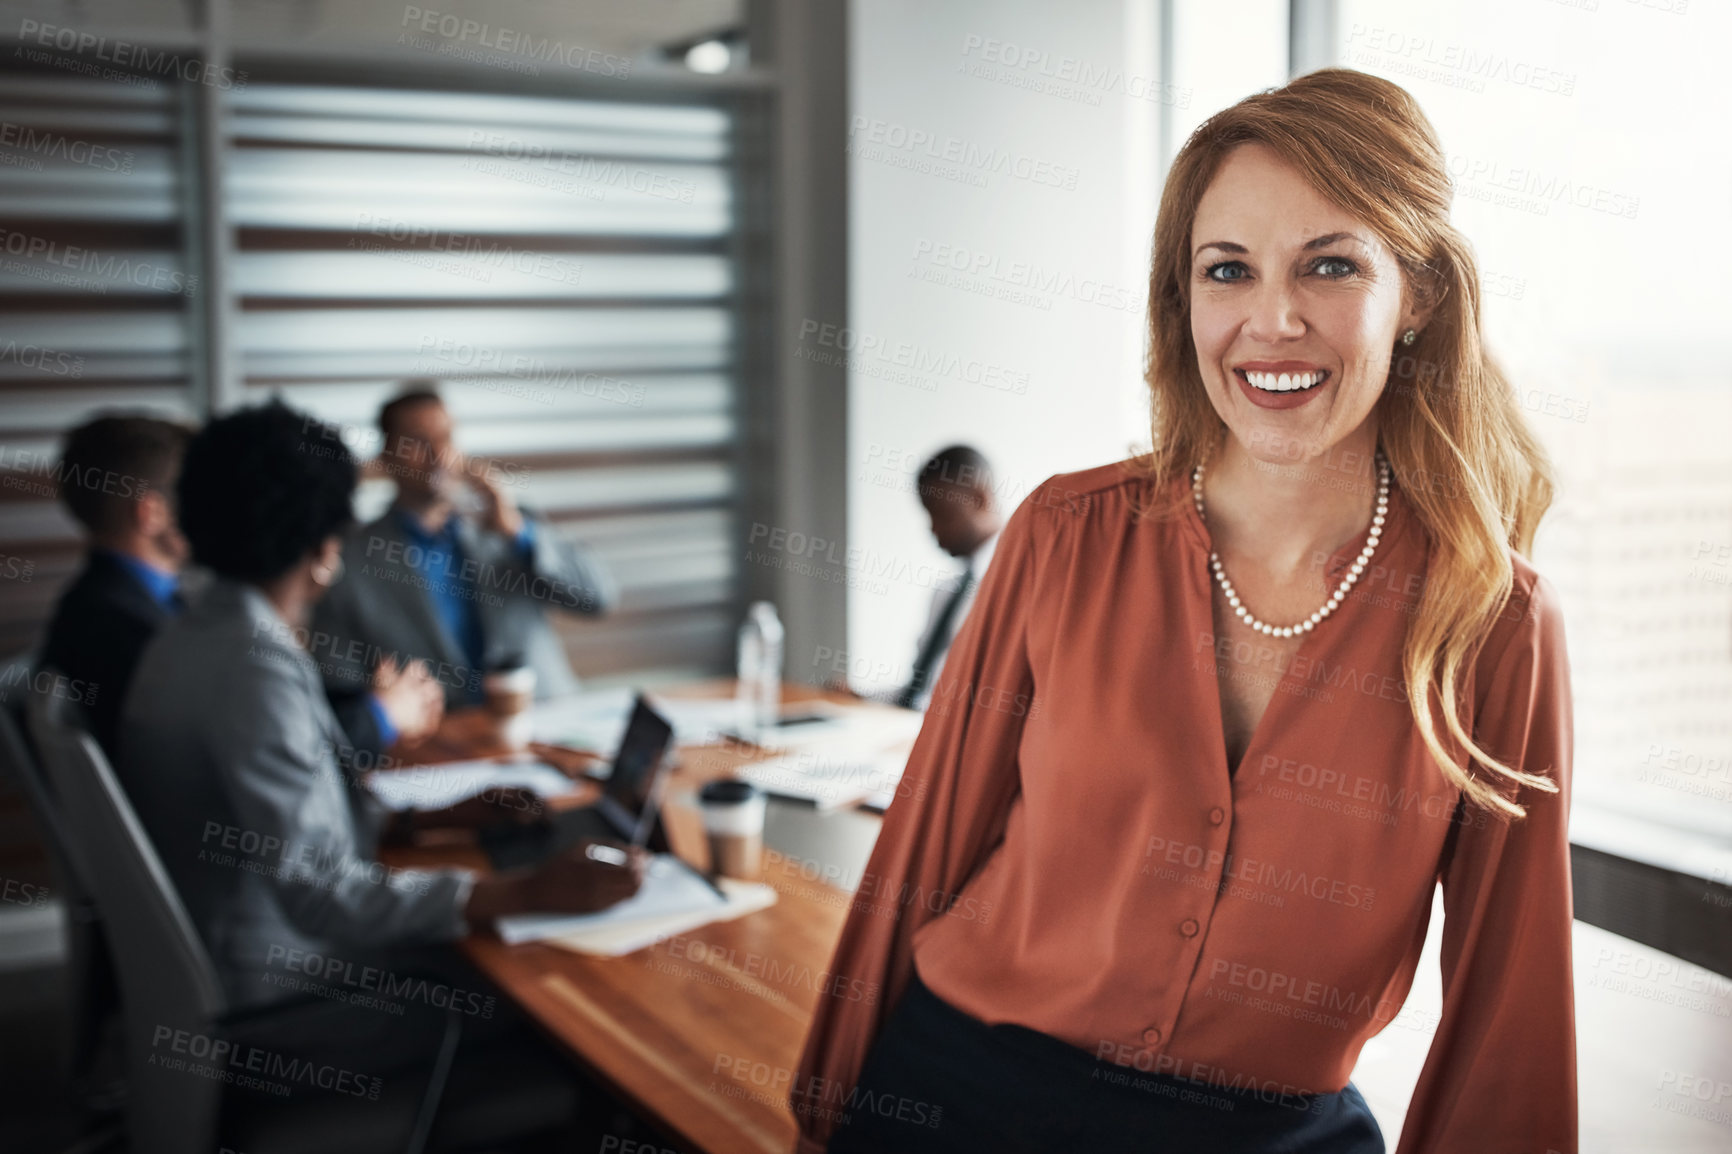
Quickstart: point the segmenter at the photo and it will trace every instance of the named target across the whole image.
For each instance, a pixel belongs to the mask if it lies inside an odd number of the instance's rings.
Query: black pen
[[[585,849],[586,856],[599,862],[623,867],[629,860],[626,853],[602,843],[590,843]],[[729,896],[712,875],[678,859],[688,869],[699,877],[725,902],[729,901]]]
[[[724,902],[729,901],[729,896],[712,874],[706,871],[701,871],[691,867]]]

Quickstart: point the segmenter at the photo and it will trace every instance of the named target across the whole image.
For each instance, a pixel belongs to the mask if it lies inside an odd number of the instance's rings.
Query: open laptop
[[[534,827],[500,827],[482,831],[477,839],[493,866],[500,870],[534,865],[586,839],[604,839],[646,846],[653,852],[666,852],[668,846],[660,818],[659,795],[674,737],[673,725],[639,695],[636,699],[601,799],[593,806],[554,812],[549,821]]]

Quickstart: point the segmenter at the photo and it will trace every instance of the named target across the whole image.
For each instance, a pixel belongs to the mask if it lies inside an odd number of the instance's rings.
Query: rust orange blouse
[[[805,1154],[821,1150],[883,1020],[915,968],[934,993],[978,1019],[1035,1028],[1112,1063],[1216,1085],[1255,1086],[1264,1098],[1343,1089],[1364,1043],[1396,1017],[1410,987],[1439,881],[1444,890],[1443,1009],[1396,1154],[1574,1154],[1577,1148],[1568,819],[1572,703],[1556,592],[1518,555],[1513,596],[1483,645],[1461,700],[1480,743],[1507,763],[1554,778],[1560,793],[1506,789],[1528,812],[1514,824],[1467,804],[1431,760],[1412,721],[1400,670],[1401,640],[1423,584],[1429,537],[1397,488],[1379,554],[1346,602],[1288,661],[1250,645],[1217,647],[1212,621],[1208,531],[1187,499],[1178,518],[1138,517],[1148,484],[1116,464],[1048,480],[1010,518],[972,611],[957,635],[905,773],[911,785],[889,809],[833,961],[833,974],[880,990],[873,1000],[825,999],[818,1008],[792,1094]],[[1231,662],[1232,676],[1277,678],[1277,689],[1236,772],[1228,773],[1215,663]]]

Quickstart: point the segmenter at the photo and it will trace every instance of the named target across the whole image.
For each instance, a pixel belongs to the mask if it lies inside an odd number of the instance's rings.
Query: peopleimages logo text
[[[502,54],[545,63],[559,63],[569,68],[592,72],[603,76],[624,78],[630,75],[632,61],[626,57],[564,42],[552,36],[540,36],[518,29],[410,5],[405,6],[401,26],[418,32],[438,35],[448,41],[476,45]]]
[[[131,42],[32,19],[22,19],[19,26],[18,41],[88,57],[139,73],[156,76],[171,76],[190,83],[198,83],[224,90],[244,90],[248,73],[227,67],[214,68],[209,62]]]

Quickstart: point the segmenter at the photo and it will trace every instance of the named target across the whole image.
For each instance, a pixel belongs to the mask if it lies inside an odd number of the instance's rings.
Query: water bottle
[[[751,605],[738,634],[737,701],[743,734],[755,741],[762,741],[773,732],[780,715],[780,678],[782,666],[784,630],[772,603],[762,600]]]

